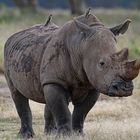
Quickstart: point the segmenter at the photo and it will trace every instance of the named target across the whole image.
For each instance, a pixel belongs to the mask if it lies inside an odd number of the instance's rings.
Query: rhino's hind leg
[[[44,113],[45,123],[45,129],[44,130],[45,134],[50,134],[55,132],[56,130],[56,126],[51,112],[47,106],[45,105]]]
[[[95,104],[99,96],[99,93],[97,91],[93,90],[91,90],[85,100],[79,104],[74,105],[74,109],[72,117],[72,123],[73,131],[76,133],[83,133],[83,129],[84,121],[88,113]]]
[[[19,132],[19,136],[25,138],[29,138],[34,136],[34,132],[32,128],[32,116],[31,111],[29,105],[29,100],[22,95],[18,90],[14,90],[14,92],[12,92],[12,97],[14,101],[18,114],[21,120],[21,128]]]

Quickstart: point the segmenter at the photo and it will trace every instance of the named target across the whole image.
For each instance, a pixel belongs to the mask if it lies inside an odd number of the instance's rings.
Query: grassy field
[[[125,98],[111,98],[103,96],[104,100],[99,100],[93,109],[91,110],[86,119],[84,131],[85,131],[85,137],[81,136],[81,137],[73,135],[72,137],[62,138],[60,139],[65,140],[140,140],[140,91],[139,89],[135,89],[133,96]],[[0,140],[18,140],[17,135],[18,132],[20,128],[20,121],[15,108],[12,100],[10,97],[9,91],[7,87],[6,82],[3,76],[0,76],[0,82],[1,80],[0,87]],[[44,121],[43,114],[44,106],[43,104],[39,104],[32,101],[30,101],[30,104],[33,115],[33,127],[35,131],[36,135],[36,137],[32,140],[54,140],[56,136],[52,135],[47,135],[49,136],[44,135],[43,131],[44,125]],[[69,107],[72,112],[73,107],[70,103]]]
[[[135,88],[133,96],[125,98],[110,98],[103,95],[99,101],[91,111],[87,117],[85,124],[85,136],[78,137],[73,135],[71,138],[60,138],[67,140],[103,140],[140,140],[140,76],[134,81],[135,85]],[[3,8],[0,13],[0,69],[3,70],[3,49],[5,41],[7,40],[9,36],[18,31],[29,27],[35,24],[45,23],[48,16],[51,12],[53,15],[53,22],[59,25],[63,25],[67,21],[73,18],[68,11],[61,11],[59,10],[55,11],[51,11],[41,10],[37,15],[30,14],[26,15],[22,15],[16,10]],[[110,10],[101,10],[103,9],[95,10],[91,11],[104,23],[109,27],[120,23],[124,21],[125,19],[130,18],[132,22],[128,31],[125,35],[117,36],[118,44],[118,49],[128,47],[130,51],[130,59],[137,58],[140,54],[140,11],[132,10],[124,10],[120,9]],[[13,140],[17,139],[17,133],[20,127],[20,121],[17,115],[13,102],[10,97],[10,93],[3,75],[1,75],[0,78],[0,140]],[[31,101],[30,103],[33,114],[33,125],[36,135],[35,140],[51,140],[55,139],[55,136],[46,136],[43,134],[44,122],[43,115],[44,105],[36,103]],[[72,105],[69,106],[72,112]]]

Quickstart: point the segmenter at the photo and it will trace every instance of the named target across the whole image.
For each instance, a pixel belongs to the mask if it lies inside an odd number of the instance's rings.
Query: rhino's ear
[[[77,28],[80,32],[84,33],[84,35],[88,36],[91,32],[91,28],[87,25],[77,20],[74,20],[74,22]]]
[[[132,20],[128,19],[123,23],[114,27],[110,28],[111,31],[115,36],[120,34],[124,34],[127,30],[129,26],[129,24],[132,22],[130,21]]]

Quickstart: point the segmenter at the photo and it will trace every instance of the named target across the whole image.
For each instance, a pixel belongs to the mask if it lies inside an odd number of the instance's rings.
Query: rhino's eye
[[[105,66],[105,62],[102,60],[100,60],[97,66],[98,66],[98,70],[100,70],[100,71],[104,70]]]
[[[100,63],[101,66],[104,66],[105,63],[102,61]]]

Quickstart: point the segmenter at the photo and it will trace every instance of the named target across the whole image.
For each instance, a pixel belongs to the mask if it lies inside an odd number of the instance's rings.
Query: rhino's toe
[[[35,135],[34,131],[32,130],[34,129],[21,129],[18,134],[18,137],[26,139],[33,138]]]

